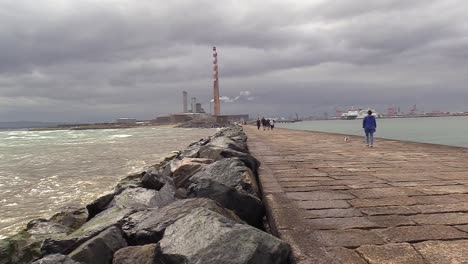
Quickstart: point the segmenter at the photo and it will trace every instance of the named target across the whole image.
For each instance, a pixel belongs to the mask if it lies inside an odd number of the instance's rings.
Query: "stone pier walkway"
[[[258,131],[254,126],[244,126],[249,139],[248,143],[251,153],[261,161],[260,180],[272,230],[277,235],[291,244],[296,263],[369,263],[373,264],[398,263],[429,263],[433,264],[468,263],[468,149],[462,148],[377,139],[375,148],[366,148],[361,137],[351,137],[350,142],[344,142],[342,135],[280,129],[272,131]]]

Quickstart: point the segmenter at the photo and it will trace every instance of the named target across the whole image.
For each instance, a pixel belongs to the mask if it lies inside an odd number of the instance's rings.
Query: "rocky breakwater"
[[[16,235],[0,241],[0,264],[21,263],[40,263],[44,264],[67,263],[113,263],[117,264],[136,263],[202,263],[206,264],[213,263],[286,263],[290,252],[289,246],[284,242],[261,230],[264,211],[256,179],[259,162],[249,154],[246,143],[247,139],[241,128],[236,126],[221,130],[211,137],[192,144],[185,150],[175,154],[149,169],[137,174],[128,176],[119,182],[112,193],[103,196],[82,208],[70,208],[59,213],[48,219],[37,219],[30,222],[25,229]]]

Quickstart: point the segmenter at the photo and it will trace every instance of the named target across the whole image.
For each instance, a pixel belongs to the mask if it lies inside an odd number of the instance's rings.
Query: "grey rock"
[[[148,244],[141,246],[132,246],[123,248],[117,251],[114,255],[113,264],[133,264],[137,263],[140,264],[157,264],[184,263],[182,262],[172,262],[167,258],[165,258],[162,254],[159,244]]]
[[[218,161],[214,163],[207,166],[202,170],[193,175],[190,179],[190,182],[195,183],[201,180],[207,180],[207,179],[215,181],[227,186],[242,190],[254,195],[259,195],[259,189],[254,175],[251,169],[245,166],[245,164],[238,158],[227,158]]]
[[[0,264],[7,264],[11,263],[11,257],[13,249],[13,246],[9,240],[5,239],[0,239]]]
[[[90,203],[91,204],[86,205],[86,208],[88,212],[88,221],[94,217],[108,208],[108,204],[112,201],[115,195],[114,191],[112,193],[102,196]]]
[[[250,263],[261,264],[281,264],[286,263],[290,252],[289,247],[286,243],[271,235],[252,227],[235,221],[205,208],[197,208],[187,215],[178,220],[166,229],[164,237],[160,242],[161,249],[164,256],[169,255],[182,256],[190,263],[216,264],[220,263],[237,264],[246,264]]]
[[[126,235],[130,244],[133,245],[141,245],[151,243],[157,243],[162,238],[165,229],[180,218],[190,213],[197,208],[205,208],[223,215],[235,221],[242,222],[234,213],[221,207],[217,202],[209,199],[199,198],[201,199],[188,199],[176,201],[160,209],[150,209],[134,213],[127,218],[122,228]]]
[[[143,176],[142,181],[142,187],[159,191],[165,184],[165,182],[161,175],[157,174],[159,173],[154,173],[148,172]]]
[[[127,188],[131,187],[133,188],[142,186],[142,184],[141,182],[143,177],[146,173],[146,171],[144,171],[142,172],[126,176],[125,178],[121,179],[114,189],[114,192],[117,194],[121,193],[121,192]]]
[[[57,254],[52,254],[54,255],[49,255],[44,257],[44,258],[34,261],[32,264],[81,264],[81,262],[77,262],[73,260],[69,257],[65,255]]]
[[[230,149],[221,148],[207,145],[200,147],[199,154],[198,156],[201,158],[205,158],[212,159],[216,161],[226,158],[230,158],[235,157],[239,158],[248,167],[255,173],[257,172],[259,165],[260,167],[260,162],[255,158],[249,154],[242,152]]]
[[[211,180],[203,179],[189,187],[188,192],[188,197],[197,197],[202,198],[202,197],[211,199],[217,202],[222,206],[235,212],[238,217],[254,227],[262,228],[263,224],[264,207],[261,200],[257,197],[253,195],[222,184]]]
[[[102,212],[86,223],[81,227],[67,236],[58,239],[56,238],[50,238],[45,240],[42,244],[41,251],[43,255],[56,254],[54,253],[68,254],[80,245],[98,234],[104,230],[112,226],[118,226],[122,224],[122,220],[127,216],[135,212],[135,209],[123,209],[116,207],[112,207]]]
[[[174,185],[178,188],[184,187],[188,187],[189,183],[187,182],[189,178],[199,171],[208,164],[212,163],[214,161],[210,159],[190,158],[184,158],[180,160],[172,160],[171,165],[172,177],[174,181]]]
[[[230,149],[246,153],[248,152],[248,150],[246,142],[240,141],[235,141],[230,138],[226,137],[216,137],[211,140],[211,142],[207,145],[210,146],[221,148]]]
[[[69,228],[72,230],[75,230],[82,226],[87,221],[88,217],[88,213],[86,209],[84,208],[80,208],[68,207],[66,208],[60,212],[52,216],[49,220],[56,223],[60,224]]]
[[[149,208],[162,207],[174,201],[175,199],[175,188],[167,183],[163,188],[159,191],[137,187],[138,188],[128,188],[118,195],[115,196],[113,200],[109,205],[109,207],[132,208],[138,210]]]
[[[1,251],[6,252],[1,254],[7,254],[11,263],[28,263],[43,256],[40,249],[43,241],[49,238],[60,239],[66,236],[71,230],[70,228],[44,219],[34,219],[28,223],[26,228],[5,241],[1,247]]]
[[[123,237],[120,229],[116,227],[112,227],[107,229],[91,239],[86,242],[69,254],[70,258],[76,261],[85,263],[90,264],[96,264],[111,263],[114,253],[119,249],[127,246],[127,242]]]

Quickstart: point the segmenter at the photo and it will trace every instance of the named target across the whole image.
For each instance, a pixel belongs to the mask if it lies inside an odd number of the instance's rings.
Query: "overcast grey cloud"
[[[181,111],[181,94],[184,89],[208,108],[212,95],[211,46],[218,46],[221,95],[232,99],[248,91],[249,95],[240,100],[227,100],[222,105],[222,113],[247,113],[253,115],[309,115],[332,111],[336,107],[373,107],[381,111],[394,103],[404,110],[415,104],[427,111],[434,110],[468,111],[468,2],[460,0],[328,0],[288,1],[264,0],[248,1],[226,0],[221,1],[97,0],[0,0],[0,121],[30,120],[35,121],[69,121],[86,122],[109,121],[119,117],[153,118],[158,115]]]

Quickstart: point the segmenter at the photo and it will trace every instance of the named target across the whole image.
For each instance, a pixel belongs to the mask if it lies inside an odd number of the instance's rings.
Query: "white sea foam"
[[[131,137],[134,135],[120,134],[118,135],[112,135],[108,138],[114,139],[115,138],[124,138]]]

